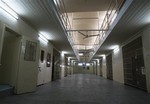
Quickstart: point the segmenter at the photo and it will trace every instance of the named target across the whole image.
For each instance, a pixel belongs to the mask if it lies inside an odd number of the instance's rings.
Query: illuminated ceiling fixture
[[[77,55],[82,56],[83,56],[83,53],[80,53]]]
[[[18,15],[16,13],[9,5],[4,2],[4,0],[0,0],[0,9],[1,9],[13,17],[13,18],[18,19],[19,19]]]
[[[78,66],[82,66],[83,64],[82,63],[78,63]]]
[[[48,43],[48,39],[44,36],[45,35],[39,34],[39,39],[47,43]]]
[[[90,63],[86,63],[86,66],[90,66]]]

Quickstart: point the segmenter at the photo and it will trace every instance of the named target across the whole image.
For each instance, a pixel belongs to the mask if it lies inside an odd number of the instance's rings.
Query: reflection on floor
[[[122,84],[93,75],[85,74],[78,74],[76,75],[69,76],[61,80],[52,82],[37,88],[37,92],[20,95],[8,96],[9,97],[0,98],[0,104],[150,104],[150,95],[145,92],[129,86],[126,86]]]

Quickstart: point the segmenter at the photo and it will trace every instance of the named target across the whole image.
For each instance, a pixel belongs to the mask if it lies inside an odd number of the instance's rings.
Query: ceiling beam
[[[67,32],[71,32],[84,31],[108,31],[108,29],[99,29],[101,30],[97,29],[88,29],[82,30],[76,29],[78,30],[66,30]]]

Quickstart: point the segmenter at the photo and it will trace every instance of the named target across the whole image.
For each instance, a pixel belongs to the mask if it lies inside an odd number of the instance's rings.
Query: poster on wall
[[[26,45],[25,49],[24,60],[27,61],[35,61],[36,59],[36,55],[37,43],[35,42],[31,42],[33,41],[26,40]]]
[[[47,58],[46,67],[50,67],[51,65],[50,66],[51,62],[51,54],[49,53],[47,53]]]

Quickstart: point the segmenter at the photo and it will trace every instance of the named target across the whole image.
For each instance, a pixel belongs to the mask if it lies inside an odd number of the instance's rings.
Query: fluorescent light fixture
[[[82,56],[83,56],[83,53],[80,53],[77,55]]]
[[[117,53],[119,50],[119,46],[116,46],[113,51],[115,53]]]
[[[14,18],[17,19],[19,18],[15,11],[11,8],[10,7],[9,5],[4,2],[4,0],[0,0],[0,9],[1,9],[6,12]]]
[[[44,42],[48,43],[48,42],[47,38],[44,38],[46,37],[41,34],[39,34],[39,39],[44,41]]]
[[[86,63],[86,66],[90,66],[90,63]]]
[[[82,63],[78,63],[78,66],[82,66]]]
[[[119,48],[119,45],[113,45],[108,48],[111,50],[113,50]]]
[[[63,54],[67,54],[69,52],[65,51],[60,52]]]
[[[59,2],[57,0],[53,0],[56,6],[57,6]]]
[[[102,54],[98,56],[102,57],[105,57],[107,55],[104,54]]]

